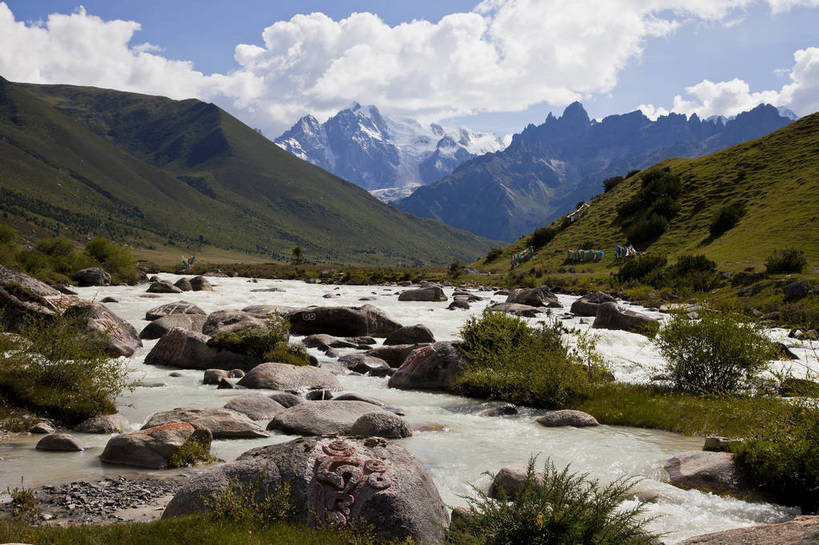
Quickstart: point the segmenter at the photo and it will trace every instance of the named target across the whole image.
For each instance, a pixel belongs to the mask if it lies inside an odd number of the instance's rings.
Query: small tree
[[[292,249],[291,254],[293,263],[299,265],[303,263],[303,252],[301,246],[297,246]]]
[[[459,261],[455,260],[450,264],[449,269],[449,276],[454,279],[456,279],[461,275],[463,271],[463,267]]]
[[[803,271],[807,265],[807,260],[803,251],[792,248],[786,248],[781,250],[775,250],[773,254],[767,258],[765,263],[766,267],[767,274],[788,273],[799,273]]]

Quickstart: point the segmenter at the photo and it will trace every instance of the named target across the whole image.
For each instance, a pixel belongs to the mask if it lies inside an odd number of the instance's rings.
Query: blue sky
[[[580,98],[593,118],[630,111],[643,104],[645,113],[675,111],[731,115],[764,99],[806,114],[817,110],[819,83],[819,10],[816,0],[730,0],[707,2],[668,2],[669,9],[636,8],[625,0],[618,10],[596,16],[600,4],[576,11],[558,9],[559,1],[491,0],[477,16],[476,1],[278,1],[247,0],[231,2],[181,0],[128,2],[116,0],[5,0],[0,6],[11,12],[16,32],[0,32],[0,60],[0,74],[12,80],[98,85],[183,98],[189,95],[216,102],[250,124],[262,127],[269,136],[291,124],[305,112],[325,116],[352,100],[375,104],[387,112],[504,133],[517,132],[528,123],[540,123],[549,111],[559,112],[569,101]],[[328,18],[300,19],[293,29],[277,25],[268,44],[261,37],[266,28],[315,11]],[[51,14],[72,15],[61,26],[48,20]],[[140,27],[114,28],[114,20],[135,21]],[[381,21],[351,16],[355,12],[375,14]],[[588,29],[600,27],[590,37],[578,37]],[[67,50],[85,52],[71,57],[62,53]],[[158,48],[136,48],[146,42]],[[238,45],[245,44],[239,61]],[[338,53],[353,43],[347,54]]]

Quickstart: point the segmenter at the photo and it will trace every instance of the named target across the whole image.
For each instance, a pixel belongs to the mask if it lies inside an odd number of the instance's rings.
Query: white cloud
[[[748,83],[741,79],[736,78],[728,81],[713,82],[707,79],[685,89],[685,95],[675,95],[671,108],[667,109],[649,104],[637,106],[647,116],[654,119],[658,115],[664,115],[671,111],[688,114],[695,113],[704,118],[714,115],[732,116],[755,107],[763,102],[777,106],[786,106],[800,116],[809,114],[819,111],[819,48],[811,47],[794,52],[795,65],[784,73],[789,74],[790,82],[778,90],[767,90],[752,92]]]
[[[449,14],[437,22],[416,20],[391,27],[371,13],[355,13],[338,22],[320,13],[300,15],[268,25],[262,32],[263,45],[237,44],[234,54],[237,65],[230,73],[206,75],[196,70],[191,62],[166,59],[154,44],[130,44],[141,25],[132,21],[105,21],[80,9],[70,14],[53,14],[43,23],[28,24],[17,21],[7,5],[0,1],[0,75],[15,81],[92,85],[182,98],[195,97],[216,102],[274,135],[308,111],[323,118],[354,100],[377,105],[386,111],[429,120],[484,111],[518,111],[544,101],[558,106],[596,94],[612,91],[623,68],[640,56],[648,38],[667,35],[692,20],[727,21],[755,0],[484,0],[471,12]],[[749,100],[750,91],[737,81],[716,83],[704,82],[686,90],[693,97],[680,102],[681,107],[715,109]],[[800,80],[814,77],[816,69],[808,60],[799,75],[794,67],[789,95],[804,104],[810,103]],[[782,11],[819,0],[767,0],[772,11]],[[655,115],[665,110],[645,105]]]

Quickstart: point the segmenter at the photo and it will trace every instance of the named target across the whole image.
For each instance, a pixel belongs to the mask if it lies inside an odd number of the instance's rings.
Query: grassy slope
[[[22,85],[0,82],[0,187],[17,191],[16,203],[4,198],[3,210],[17,218],[82,239],[88,234],[102,234],[145,247],[166,248],[169,240],[181,253],[204,252],[215,247],[238,253],[286,256],[294,245],[302,246],[308,259],[354,263],[445,264],[455,259],[472,259],[490,246],[489,241],[431,220],[422,220],[382,204],[365,191],[291,155],[213,105],[194,100],[182,101],[82,87]]]
[[[819,114],[813,114],[767,136],[697,159],[671,159],[658,163],[656,167],[668,167],[683,179],[683,193],[680,198],[681,211],[671,222],[667,231],[648,249],[652,252],[665,253],[671,257],[686,254],[704,254],[719,264],[721,269],[738,271],[750,266],[760,267],[773,250],[789,246],[803,250],[808,257],[809,267],[816,271],[819,264]],[[613,254],[614,246],[625,243],[625,237],[619,225],[615,222],[617,205],[632,196],[640,187],[640,176],[633,176],[610,191],[591,199],[589,211],[579,220],[563,231],[537,253],[534,259],[519,269],[523,272],[536,268],[554,271],[564,263],[567,249],[582,247],[587,241],[607,253],[602,263],[575,265],[576,270],[605,273],[615,265]],[[734,228],[714,240],[709,239],[709,225],[716,211],[725,205],[737,201],[746,204],[747,213]],[[526,248],[527,236],[504,248],[502,257],[488,265],[479,260],[475,265],[497,272],[506,272],[509,267],[509,256]]]

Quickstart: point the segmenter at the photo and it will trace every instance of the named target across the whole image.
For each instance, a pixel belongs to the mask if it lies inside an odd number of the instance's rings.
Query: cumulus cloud
[[[809,114],[819,111],[819,48],[811,47],[794,52],[794,66],[788,71],[790,82],[778,90],[765,90],[753,92],[747,82],[737,78],[727,81],[713,82],[706,79],[685,89],[685,95],[676,95],[670,109],[643,104],[637,107],[647,116],[654,119],[659,115],[664,115],[671,111],[688,114],[698,114],[701,118],[716,115],[732,116],[755,107],[763,102],[777,106],[786,106],[800,116]]]
[[[32,24],[17,21],[8,6],[0,1],[0,74],[11,80],[44,83],[74,83],[186,98],[195,97],[219,103],[250,123],[276,133],[307,112],[324,118],[354,100],[378,105],[386,111],[429,120],[484,111],[516,111],[544,101],[558,106],[613,89],[623,68],[640,56],[648,38],[667,35],[683,24],[698,20],[726,21],[755,1],[751,0],[483,0],[471,12],[450,14],[435,22],[416,20],[391,27],[372,13],[356,13],[337,21],[321,13],[304,14],[271,24],[262,31],[262,45],[238,44],[233,52],[237,67],[228,73],[202,74],[191,62],[166,59],[155,44],[130,44],[141,25],[132,21],[105,21],[81,9],[70,14],[52,14],[45,22]],[[704,82],[686,90],[692,97],[681,101],[681,107],[713,109],[749,100],[750,91],[737,80],[732,82]],[[791,71],[793,89],[787,91],[794,100],[810,103],[800,81],[815,77],[816,67],[806,58],[804,67]],[[772,11],[783,11],[819,0],[767,0]],[[663,109],[644,104],[657,116]]]

